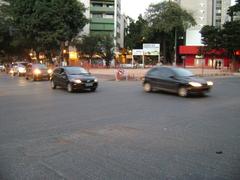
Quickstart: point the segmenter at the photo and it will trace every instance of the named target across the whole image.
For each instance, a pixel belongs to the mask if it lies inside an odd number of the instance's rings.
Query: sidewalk
[[[220,69],[211,69],[193,68],[185,68],[191,71],[198,76],[202,76],[206,77],[211,76],[227,76],[240,75],[239,73],[233,73],[228,70]],[[90,73],[91,73],[99,78],[109,80],[115,80],[115,74],[117,70],[118,69],[96,69],[92,68],[94,69],[89,69]],[[144,69],[124,69],[124,71],[128,77],[129,80],[140,80],[145,74],[149,69],[150,68],[146,68]]]

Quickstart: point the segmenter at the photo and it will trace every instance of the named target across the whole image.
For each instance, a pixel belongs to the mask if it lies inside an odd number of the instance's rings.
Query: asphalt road
[[[87,180],[116,180],[142,180],[160,179],[169,180],[181,179],[192,180],[226,180],[240,180],[240,174],[240,78],[214,78],[215,86],[212,92],[206,97],[194,97],[182,98],[172,94],[164,93],[144,93],[139,82],[126,82],[100,81],[100,88],[94,93],[83,92],[71,94],[62,89],[51,90],[48,81],[36,82],[29,82],[22,78],[16,77],[12,78],[4,74],[0,74],[0,180],[57,180],[61,179],[74,180],[82,179]]]

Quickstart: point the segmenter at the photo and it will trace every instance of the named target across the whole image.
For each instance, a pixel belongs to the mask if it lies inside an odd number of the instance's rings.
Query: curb
[[[211,73],[207,74],[195,74],[196,76],[201,77],[223,77],[230,76],[228,77],[233,76],[240,76],[240,73]],[[114,75],[112,74],[94,74],[93,72],[93,75],[100,79],[106,80],[109,81],[114,81],[116,80]],[[134,74],[130,74],[129,76],[128,74],[128,80],[119,80],[122,81],[141,81],[143,80],[143,76],[135,76]]]

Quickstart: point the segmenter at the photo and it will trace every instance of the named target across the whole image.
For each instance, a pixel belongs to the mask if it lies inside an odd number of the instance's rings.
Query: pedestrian
[[[215,69],[217,69],[218,64],[218,60],[216,60],[215,63]]]
[[[222,64],[221,60],[219,60],[218,65],[219,65],[219,69],[221,69],[221,64]]]

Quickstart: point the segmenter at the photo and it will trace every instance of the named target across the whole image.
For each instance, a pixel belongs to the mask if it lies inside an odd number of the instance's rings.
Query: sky
[[[122,10],[122,14],[123,12],[126,16],[127,15],[136,20],[138,18],[139,14],[145,15],[143,14],[147,11],[146,10],[151,3],[157,3],[162,1],[160,0],[121,0]]]
[[[137,19],[139,15],[140,14],[145,15],[143,14],[147,11],[146,10],[151,3],[158,3],[163,1],[161,0],[121,0],[122,9],[122,13],[124,13],[124,14],[129,16],[136,20],[137,20]],[[235,1],[236,0],[232,0],[232,5]]]

